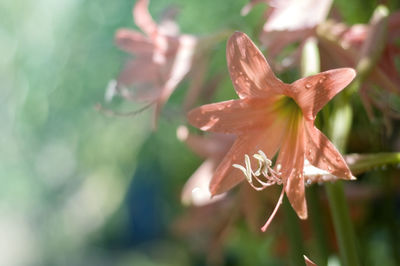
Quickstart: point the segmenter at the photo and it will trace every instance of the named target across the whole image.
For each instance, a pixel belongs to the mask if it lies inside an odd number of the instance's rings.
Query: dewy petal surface
[[[263,128],[271,123],[275,119],[274,108],[273,104],[276,100],[276,96],[265,99],[247,99],[233,100],[211,104],[201,106],[189,112],[188,117],[190,123],[199,128],[206,131],[216,132],[235,133],[249,131],[249,130]]]
[[[227,61],[230,74],[235,89],[240,98],[247,98],[268,97],[269,95],[281,92],[287,85],[282,82],[275,76],[263,55],[250,39],[248,38],[246,34],[239,32],[235,32],[228,41],[227,48]]]
[[[351,172],[342,156],[334,146],[327,138],[324,134],[314,127],[313,122],[305,122],[306,153],[306,157],[309,162],[313,165],[330,173],[340,178],[348,180],[352,178]]]
[[[346,87],[354,78],[356,74],[354,70],[350,68],[342,68],[340,69],[334,69],[301,79],[291,84],[291,88],[290,93],[302,110],[305,117],[309,120],[314,120],[317,114],[327,102],[331,100],[334,96]]]

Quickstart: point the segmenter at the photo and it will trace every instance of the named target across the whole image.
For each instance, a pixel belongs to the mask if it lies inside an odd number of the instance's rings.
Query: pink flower
[[[184,126],[180,126],[177,130],[177,135],[178,139],[186,143],[189,148],[198,155],[205,158],[205,160],[193,174],[186,183],[182,191],[181,198],[182,203],[186,205],[202,206],[210,204],[223,198],[226,194],[223,194],[212,197],[211,193],[209,190],[209,185],[216,168],[230,148],[234,140],[234,136],[225,134],[213,134],[209,136],[201,136],[189,133],[188,129]]]
[[[400,119],[398,111],[389,99],[400,96],[400,82],[399,73],[396,69],[395,62],[400,58],[400,49],[396,44],[396,40],[400,35],[400,12],[394,12],[388,18],[384,17],[373,16],[369,24],[362,24],[354,25],[350,27],[344,24],[330,21],[320,26],[318,30],[321,58],[321,64],[323,68],[340,67],[348,66],[355,67],[360,63],[360,59],[367,56],[373,61],[374,66],[365,78],[360,90],[360,95],[368,114],[370,118],[374,117],[372,106],[381,110],[385,116]],[[380,88],[376,90],[376,85]]]
[[[266,15],[266,20],[260,37],[260,41],[267,50],[267,55],[271,62],[274,69],[280,71],[297,63],[300,59],[302,45],[304,40],[315,34],[315,30],[318,25],[326,19],[333,0],[251,0],[242,10],[242,14],[246,14],[253,6],[259,2],[267,2],[269,6]],[[282,51],[290,45],[297,44],[299,46],[286,56],[281,61],[277,58],[282,56]]]
[[[343,179],[352,179],[352,175],[345,161],[333,145],[314,125],[315,118],[319,110],[340,91],[349,84],[355,76],[355,70],[348,68],[331,70],[312,76],[304,78],[290,84],[285,84],[275,76],[264,57],[251,40],[244,33],[236,32],[229,40],[227,46],[227,60],[232,82],[240,99],[205,105],[191,111],[188,115],[189,122],[202,130],[235,134],[237,138],[231,148],[217,168],[210,184],[210,190],[213,195],[223,193],[244,180],[243,172],[231,166],[235,164],[242,164],[245,155],[252,155],[261,150],[265,155],[264,165],[258,165],[262,159],[259,155],[257,160],[248,160],[250,170],[259,167],[257,171],[262,173],[264,179],[248,179],[249,183],[254,186],[262,189],[274,184],[282,184],[283,188],[277,208],[285,192],[292,206],[302,220],[307,218],[307,210],[305,198],[304,167],[305,159],[313,165]],[[277,158],[274,168],[270,160],[277,154]],[[262,229],[265,230],[270,221],[269,219]]]
[[[126,99],[134,101],[153,103],[155,104],[155,113],[154,122],[156,121],[162,107],[175,89],[191,68],[196,48],[198,42],[197,38],[191,35],[178,35],[177,26],[170,20],[158,26],[151,16],[148,10],[148,0],[138,0],[133,10],[133,14],[135,22],[144,33],[128,29],[121,29],[116,33],[115,40],[117,45],[123,50],[136,56],[135,58],[129,61],[118,77],[116,87],[118,92]],[[127,88],[134,86],[134,91]]]

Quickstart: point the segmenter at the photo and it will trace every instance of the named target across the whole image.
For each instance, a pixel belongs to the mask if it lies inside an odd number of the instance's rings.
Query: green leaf
[[[400,163],[400,152],[396,152],[394,153],[386,153],[364,154],[353,154],[345,155],[344,157],[350,168],[354,176],[365,172],[377,167],[380,167],[388,165],[395,165]]]

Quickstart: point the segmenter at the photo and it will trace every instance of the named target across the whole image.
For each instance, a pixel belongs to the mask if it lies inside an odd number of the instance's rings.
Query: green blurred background
[[[193,253],[185,242],[168,233],[171,225],[184,211],[180,204],[180,188],[200,163],[200,159],[175,138],[176,127],[185,121],[180,112],[180,106],[187,84],[183,83],[166,106],[157,132],[151,130],[151,111],[146,111],[134,117],[109,117],[94,110],[95,103],[104,103],[104,93],[108,82],[117,76],[128,56],[113,44],[114,33],[119,27],[136,28],[132,19],[133,0],[108,1],[70,0],[2,0],[0,4],[0,163],[0,265],[203,265],[205,260],[201,256],[193,258]],[[248,1],[182,0],[151,0],[150,11],[157,21],[164,8],[175,5],[181,10],[177,19],[183,33],[206,35],[228,28],[244,31],[251,35],[260,24],[263,8],[257,8],[247,17],[240,17],[240,10]],[[244,230],[233,234],[228,246],[237,253],[233,265],[257,265],[268,261],[265,251],[270,244],[270,236],[252,237]],[[370,0],[365,5],[360,1],[338,1],[337,6],[343,10],[348,22],[367,22],[376,2]],[[225,42],[215,48],[211,69],[225,69]],[[234,95],[229,78],[225,78],[217,97],[225,99]],[[107,107],[117,110],[133,110],[141,106],[117,100]]]
[[[151,132],[151,110],[134,117],[108,117],[94,110],[95,103],[103,103],[107,83],[117,76],[128,56],[115,46],[113,40],[115,31],[121,27],[135,28],[132,17],[133,0],[112,1],[50,0],[27,1],[21,0],[6,0],[0,2],[0,122],[0,174],[1,178],[0,195],[0,265],[128,265],[136,261],[136,265],[168,265],[188,264],[184,249],[177,244],[154,244],[152,248],[161,250],[157,253],[161,258],[146,259],[148,255],[130,250],[128,240],[123,237],[129,229],[128,208],[124,202],[134,174],[139,162],[155,167],[170,191],[153,181],[160,193],[167,192],[158,209],[161,213],[155,217],[171,221],[173,216],[178,212],[180,189],[200,161],[183,146],[175,137],[176,126],[183,121],[161,119],[159,131]],[[179,22],[182,31],[187,33],[208,34],[226,26],[234,20],[243,20],[238,14],[245,1],[238,1],[228,5],[211,1],[165,1],[155,0],[150,2],[150,11],[156,20],[163,9],[173,4],[180,8]],[[138,107],[118,100],[112,108],[130,110]],[[155,230],[164,231],[166,227],[159,225]],[[150,135],[149,144],[140,149]],[[140,201],[150,200],[146,198],[136,198]]]

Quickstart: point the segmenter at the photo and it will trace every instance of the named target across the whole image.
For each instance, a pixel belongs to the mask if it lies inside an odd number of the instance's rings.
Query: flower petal
[[[333,0],[304,0],[300,1],[296,0],[287,0],[285,1],[273,1],[273,7],[269,14],[268,19],[263,28],[264,31],[272,31],[291,30],[291,31],[311,28],[322,22],[326,18]]]
[[[224,194],[219,195],[211,198],[211,192],[209,191],[209,187],[210,181],[213,175],[213,171],[214,171],[217,165],[216,161],[212,159],[208,159],[201,164],[201,165],[189,179],[184,186],[181,196],[181,202],[186,205],[203,206],[214,202],[223,198]]]
[[[150,94],[153,95],[154,87],[158,87],[161,88],[161,83],[159,71],[159,66],[155,64],[148,58],[143,57],[131,60],[127,63],[117,79],[118,85],[123,87],[135,85],[137,87],[143,87],[143,93],[146,95]],[[161,93],[158,89],[156,94]],[[141,96],[138,97],[141,98]]]
[[[179,126],[177,130],[177,138],[185,143],[193,152],[202,157],[207,158],[211,157],[221,161],[224,156],[228,151],[232,145],[236,137],[231,134],[221,134],[215,133],[207,136],[201,135],[191,134],[185,126]]]
[[[244,179],[243,173],[238,169],[231,166],[234,164],[238,164],[242,165],[244,161],[244,154],[251,155],[255,154],[258,150],[262,150],[268,158],[272,158],[275,154],[280,146],[283,134],[286,128],[285,120],[275,120],[275,123],[271,124],[266,130],[261,130],[253,132],[250,134],[239,135],[237,139],[218,167],[210,184],[210,190],[213,195],[223,193],[236,185]],[[256,160],[251,160],[253,170],[258,166]]]
[[[193,110],[188,113],[188,119],[191,124],[205,131],[230,133],[247,132],[256,129],[263,128],[271,123],[277,117],[273,113],[273,104],[276,100],[275,96],[268,99],[247,99],[233,100],[210,104],[201,106]]]
[[[153,51],[154,47],[150,40],[141,33],[138,32],[133,30],[125,29],[122,29],[118,30],[115,36],[115,42],[118,47],[123,50],[127,52],[141,56],[144,54],[146,54],[150,55]]]
[[[178,40],[178,45],[174,59],[167,79],[166,79],[162,93],[160,96],[160,105],[164,105],[164,104],[168,99],[178,85],[183,79],[189,71],[191,67],[197,43],[197,39],[195,37],[188,35],[181,35]]]
[[[138,0],[135,5],[134,9],[133,10],[133,15],[135,23],[140,29],[150,37],[157,31],[157,25],[149,12],[148,8],[149,0]]]
[[[306,265],[307,266],[317,266],[317,264],[316,264],[307,257],[308,256],[303,255]]]
[[[309,162],[313,165],[330,173],[340,178],[348,180],[353,179],[351,172],[342,156],[341,155],[334,146],[327,138],[327,137],[314,126],[312,122],[306,122],[305,127],[306,137],[306,157]]]
[[[280,150],[276,165],[281,165],[281,174],[286,194],[293,208],[301,219],[307,219],[307,209],[305,197],[305,188],[303,171],[304,163],[304,120],[298,116],[294,116],[286,132],[285,141]]]
[[[249,3],[248,3],[242,8],[240,13],[241,13],[242,16],[246,16],[253,8],[256,4],[263,2],[265,2],[265,0],[250,0]]]
[[[338,93],[342,90],[352,81],[356,74],[354,70],[350,68],[341,68],[324,72],[308,77],[299,80],[291,84],[291,88],[290,93],[301,108],[306,119],[310,120],[314,120],[317,114],[327,102],[333,98]]]
[[[235,32],[228,41],[227,48],[227,61],[230,74],[235,89],[240,98],[252,98],[267,97],[272,94],[278,93],[287,86],[275,76],[262,53],[259,50],[246,34],[239,32]]]

